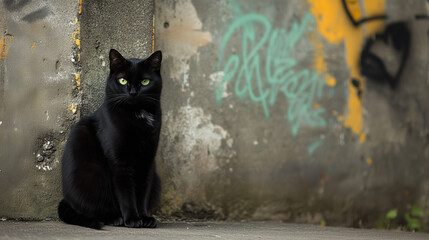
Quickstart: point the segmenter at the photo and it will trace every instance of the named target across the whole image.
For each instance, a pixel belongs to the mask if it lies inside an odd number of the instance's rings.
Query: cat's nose
[[[131,88],[130,93],[129,91],[130,96],[135,97],[137,94],[136,90],[134,89],[136,88]]]

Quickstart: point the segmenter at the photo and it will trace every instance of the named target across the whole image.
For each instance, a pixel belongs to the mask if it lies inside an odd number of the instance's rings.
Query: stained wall
[[[372,227],[390,210],[397,208],[402,215],[413,205],[420,205],[427,212],[429,152],[428,141],[428,34],[429,26],[427,1],[343,1],[315,1],[178,1],[156,0],[155,5],[155,47],[164,50],[163,76],[165,85],[163,100],[164,121],[159,159],[164,185],[164,193],[162,213],[201,217],[212,216],[228,219],[280,220],[293,222]],[[361,73],[364,46],[382,62],[385,68],[372,58],[366,58],[368,76]],[[390,34],[398,34],[398,51],[390,40],[385,42],[379,39]],[[402,22],[406,27],[387,32],[398,22]],[[385,77],[386,71],[392,79]]]
[[[429,217],[429,151],[428,142],[429,38],[428,3],[424,0],[397,1],[371,0],[343,1],[260,1],[157,0],[153,1],[129,1],[125,4],[114,1],[3,1],[0,11],[2,31],[0,69],[0,147],[0,218],[56,218],[56,204],[61,197],[60,176],[61,154],[70,125],[97,108],[102,101],[108,66],[107,54],[110,48],[116,48],[127,57],[145,57],[158,48],[163,51],[163,124],[157,162],[163,185],[162,203],[155,213],[159,216],[191,217],[242,220],[276,220],[333,225],[373,227],[387,211],[397,207],[402,215],[413,205],[419,205]],[[380,38],[399,35],[398,51],[392,41],[383,42]],[[362,73],[362,59],[365,46],[369,49],[365,54],[378,56],[365,59],[366,73]],[[403,22],[404,28],[387,31],[398,22]]]

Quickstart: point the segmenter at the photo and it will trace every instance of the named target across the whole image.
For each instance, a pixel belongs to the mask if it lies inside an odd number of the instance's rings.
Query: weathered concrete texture
[[[60,180],[60,161],[65,139],[71,124],[77,117],[67,108],[70,103],[79,103],[79,95],[74,82],[78,68],[77,61],[73,58],[77,55],[74,41],[71,41],[72,33],[78,30],[78,26],[75,21],[78,10],[78,2],[66,0],[49,2],[41,1],[1,1],[0,6],[0,25],[2,34],[0,64],[0,203],[0,216],[5,217],[32,219],[39,219],[56,216],[56,206],[61,195]]]
[[[59,240],[78,239],[101,239],[105,240],[114,239],[185,239],[189,240],[196,239],[228,239],[233,240],[237,239],[250,240],[252,239],[283,240],[291,239],[296,240],[328,239],[333,240],[339,239],[344,240],[394,240],[398,239],[405,240],[410,240],[429,239],[429,234],[391,231],[354,229],[327,227],[322,227],[307,225],[288,224],[275,222],[170,222],[160,223],[158,228],[154,229],[136,229],[113,227],[106,226],[103,231],[99,231],[61,223],[57,222],[0,222],[0,238],[9,240],[20,239],[55,239]]]
[[[149,56],[152,52],[153,20],[153,0],[143,0],[121,1],[109,0],[107,1],[83,1],[81,20],[82,52],[82,65],[83,103],[80,114],[85,115],[91,113],[100,106],[104,98],[105,82],[109,69],[109,64],[108,53],[111,48],[117,49],[124,57],[145,58]]]
[[[223,1],[155,0],[156,48],[164,51],[163,70],[164,88],[163,103],[164,121],[158,162],[164,185],[163,203],[160,209],[162,214],[239,219],[280,219],[285,221],[318,223],[324,221],[333,225],[362,226],[371,227],[392,208],[399,208],[401,219],[412,204],[418,204],[424,208],[425,218],[429,217],[428,193],[429,147],[428,116],[429,85],[427,21],[416,21],[413,15],[427,13],[424,1],[350,1],[353,14],[387,14],[390,20],[353,27],[339,1],[331,6],[332,1]],[[411,52],[398,87],[394,91],[386,84],[378,84],[359,75],[359,58],[362,44],[371,31],[382,31],[383,26],[399,19],[406,20],[410,27],[412,37]],[[377,46],[374,51],[381,55],[389,69],[397,64],[397,56],[388,46],[379,50]]]
[[[70,126],[79,116],[88,114],[97,108],[103,100],[108,64],[107,54],[110,48],[116,48],[127,57],[146,57],[151,53],[153,13],[155,7],[156,48],[164,52],[162,72],[164,81],[163,102],[164,120],[157,163],[163,182],[162,203],[157,214],[207,218],[273,220],[362,227],[373,227],[390,209],[399,208],[399,224],[406,224],[404,217],[413,204],[423,207],[424,217],[420,221],[429,229],[429,147],[428,119],[429,61],[428,21],[415,19],[414,14],[429,14],[426,1],[374,0],[346,1],[354,18],[386,13],[390,18],[354,27],[339,1],[321,0],[222,1],[194,0],[120,1],[84,1],[80,9],[78,1],[6,1],[1,2],[0,17],[3,34],[0,47],[0,217],[15,218],[35,218],[56,217],[56,205],[61,196],[59,166],[64,142]],[[390,89],[387,83],[379,84],[360,75],[359,58],[365,39],[397,20],[406,21],[411,31],[411,51],[397,89]],[[389,70],[394,72],[399,64],[398,55],[390,45],[374,45],[374,53],[380,55]]]

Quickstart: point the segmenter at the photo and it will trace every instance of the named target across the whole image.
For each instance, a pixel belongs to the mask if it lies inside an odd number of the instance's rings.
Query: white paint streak
[[[222,80],[224,77],[224,72],[222,71],[218,72],[216,72],[209,75],[209,77],[211,81],[211,85],[212,85],[218,89],[222,84]],[[227,90],[227,85],[229,84],[223,84],[222,98],[226,98],[227,97],[230,95]]]
[[[175,121],[169,124],[169,129],[172,135],[170,136],[179,135],[183,135],[184,138],[182,144],[185,151],[189,153],[194,146],[201,145],[205,145],[213,152],[219,150],[222,140],[227,138],[229,134],[221,127],[217,125],[211,124],[211,115],[205,115],[202,108],[195,108],[188,106],[184,106],[179,109],[178,115]]]

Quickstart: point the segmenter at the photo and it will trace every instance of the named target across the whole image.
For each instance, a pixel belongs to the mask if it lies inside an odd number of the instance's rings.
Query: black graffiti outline
[[[361,53],[360,63],[361,69],[361,74],[373,80],[380,82],[387,81],[392,89],[396,87],[407,62],[410,50],[411,34],[406,22],[396,22],[388,25],[383,33],[377,33],[373,38],[368,37]],[[377,41],[382,41],[387,45],[390,39],[396,52],[402,52],[401,62],[395,74],[393,75],[388,72],[382,59],[370,51],[373,44]]]
[[[353,17],[347,5],[346,0],[342,0],[342,4],[345,11],[348,17],[354,26],[356,27],[364,23],[369,21],[380,20],[385,20],[388,18],[387,15],[377,15],[365,18],[360,18],[362,19],[357,20]]]

